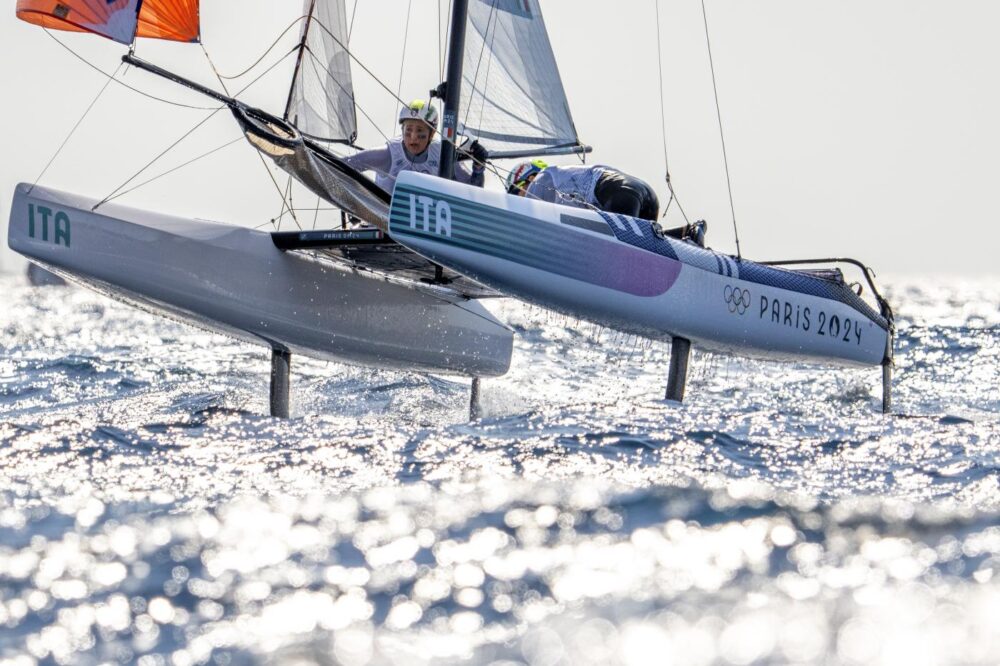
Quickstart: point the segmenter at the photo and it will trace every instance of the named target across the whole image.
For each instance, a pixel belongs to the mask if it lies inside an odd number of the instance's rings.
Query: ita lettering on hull
[[[28,203],[28,236],[33,239],[70,247],[71,241],[71,224],[69,216],[65,212],[45,206]]]

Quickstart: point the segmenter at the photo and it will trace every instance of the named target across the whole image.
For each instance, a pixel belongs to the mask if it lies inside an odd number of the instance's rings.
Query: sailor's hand
[[[477,166],[483,166],[489,157],[489,151],[476,140],[472,142],[468,149],[469,153],[475,161]]]

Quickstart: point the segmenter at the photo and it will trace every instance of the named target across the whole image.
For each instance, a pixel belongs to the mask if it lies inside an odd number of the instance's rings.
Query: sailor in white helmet
[[[511,172],[508,178],[508,192],[549,202],[578,207],[595,207],[605,211],[656,221],[659,213],[659,203],[655,191],[646,182],[607,166],[599,165],[563,166],[547,166],[540,160],[518,164]]]
[[[437,176],[440,168],[441,142],[433,139],[437,129],[438,115],[435,107],[417,98],[401,110],[399,116],[401,135],[388,141],[385,147],[361,151],[343,160],[349,165],[360,171],[375,171],[377,184],[388,192],[392,192],[398,174],[403,171],[413,171]],[[484,182],[484,164],[488,152],[474,141],[467,151],[474,157],[471,172],[464,164],[456,163],[455,170],[456,181],[482,187]]]

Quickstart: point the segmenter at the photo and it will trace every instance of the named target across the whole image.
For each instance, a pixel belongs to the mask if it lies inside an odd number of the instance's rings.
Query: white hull
[[[844,285],[800,273],[781,270],[703,249],[689,242],[655,237],[647,221],[524,199],[412,173],[404,173],[398,178],[391,207],[390,234],[394,240],[435,262],[501,292],[561,312],[646,337],[665,339],[682,336],[703,349],[771,359],[811,360],[850,365],[879,365],[886,356],[889,337],[886,322]]]
[[[350,270],[303,253],[278,251],[268,233],[213,222],[182,219],[108,203],[91,213],[95,200],[54,190],[22,184],[17,187],[9,221],[8,246],[55,273],[137,307],[246,341],[316,358],[387,368],[480,376],[498,376],[508,371],[512,349],[512,331],[493,317],[480,303],[452,298]]]

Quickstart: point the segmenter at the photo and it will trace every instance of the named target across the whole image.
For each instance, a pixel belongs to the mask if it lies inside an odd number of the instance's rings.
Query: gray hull
[[[137,307],[247,341],[316,358],[387,368],[492,377],[508,371],[512,349],[512,332],[476,301],[467,301],[417,285],[409,286],[354,271],[310,255],[277,250],[267,233],[213,222],[186,220],[109,203],[91,213],[95,200],[53,190],[20,184],[15,191],[8,229],[8,245],[14,250],[55,273]]]

